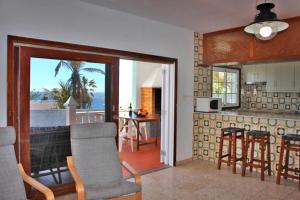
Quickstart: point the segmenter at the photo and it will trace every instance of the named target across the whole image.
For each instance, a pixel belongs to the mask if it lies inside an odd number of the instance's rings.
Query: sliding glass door
[[[112,118],[118,111],[118,59],[106,56],[84,53],[72,52],[40,48],[24,47],[18,47],[18,54],[19,60],[16,72],[18,77],[15,90],[17,95],[17,107],[19,117],[18,124],[20,161],[24,166],[26,172],[44,184],[55,189],[66,192],[74,190],[73,180],[66,165],[66,157],[71,155],[70,138],[70,125],[75,124],[94,123],[114,120]]]

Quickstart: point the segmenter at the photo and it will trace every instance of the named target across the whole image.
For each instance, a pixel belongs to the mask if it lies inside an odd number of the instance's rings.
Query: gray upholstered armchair
[[[69,169],[75,181],[78,200],[88,200],[111,199],[132,199],[141,200],[141,177],[125,162],[120,160],[116,145],[115,139],[117,131],[115,123],[96,123],[92,124],[71,125],[71,141],[72,157],[68,157],[67,160]],[[121,165],[134,175],[135,183],[129,181],[123,178],[122,173]]]
[[[16,140],[16,136],[15,131],[13,127],[0,127],[0,200],[26,200],[25,188],[23,181],[27,183],[34,188],[44,194],[47,200],[54,200],[54,196],[51,190],[41,184],[26,174],[21,164],[17,164],[14,148],[13,144],[14,144]]]

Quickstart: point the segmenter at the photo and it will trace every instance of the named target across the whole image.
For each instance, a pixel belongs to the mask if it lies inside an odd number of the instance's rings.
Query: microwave
[[[220,112],[222,109],[222,100],[221,98],[205,97],[200,97],[196,98],[196,106],[195,111],[200,112]]]

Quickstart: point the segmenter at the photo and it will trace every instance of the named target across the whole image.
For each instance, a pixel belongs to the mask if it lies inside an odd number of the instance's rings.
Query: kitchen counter
[[[251,130],[259,130],[270,131],[271,135],[271,157],[272,173],[274,176],[277,172],[277,166],[279,159],[279,152],[282,135],[290,133],[293,134],[300,134],[300,114],[291,114],[284,112],[278,112],[234,110],[230,110],[217,113],[212,113],[194,112],[193,141],[193,159],[199,159],[208,160],[212,162],[217,162],[220,140],[221,128],[232,127],[244,128],[246,131]],[[291,167],[297,167],[297,163],[299,163],[299,156],[292,154],[290,158]],[[238,142],[237,151],[238,156],[241,156],[242,149],[240,142]],[[255,149],[255,158],[259,158],[260,152],[258,144]],[[224,153],[226,153],[226,149],[227,143],[225,143]]]
[[[213,114],[219,115],[238,116],[242,116],[255,117],[271,119],[277,119],[296,120],[300,120],[300,113],[294,113],[282,112],[264,111],[246,110],[227,110],[229,111],[213,112],[209,113],[205,112],[196,112],[194,113]]]

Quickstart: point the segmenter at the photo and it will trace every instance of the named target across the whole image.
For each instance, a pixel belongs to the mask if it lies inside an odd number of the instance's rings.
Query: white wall
[[[7,34],[13,35],[59,41],[79,44],[110,48],[178,58],[179,64],[178,108],[178,126],[177,161],[192,157],[192,106],[193,60],[193,33],[192,31],[153,21],[81,2],[78,0],[0,0],[0,107],[0,125],[6,126],[6,111],[7,105],[6,98],[7,90],[6,92]]]
[[[137,104],[137,108],[141,108],[141,87],[155,87],[160,88],[162,85],[162,65],[157,63],[143,62],[136,62],[136,90]]]
[[[129,60],[125,60],[121,59],[119,65],[119,107],[121,110],[126,109],[129,107],[130,103],[132,103],[133,95],[134,92],[132,88],[133,88],[133,65],[134,61]]]

